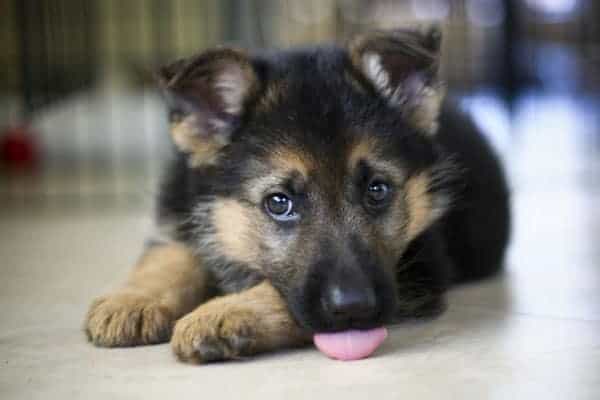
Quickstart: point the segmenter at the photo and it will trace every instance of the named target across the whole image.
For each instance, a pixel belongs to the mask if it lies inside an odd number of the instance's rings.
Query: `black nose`
[[[325,289],[322,299],[322,305],[327,318],[338,324],[347,324],[353,322],[358,322],[368,320],[375,317],[377,303],[375,294],[373,289],[369,287],[346,287],[336,284],[329,284]]]

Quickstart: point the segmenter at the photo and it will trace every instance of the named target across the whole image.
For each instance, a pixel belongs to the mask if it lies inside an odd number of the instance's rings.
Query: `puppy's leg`
[[[239,293],[216,298],[200,306],[195,310],[178,321],[175,327],[171,343],[176,356],[183,361],[199,363],[220,360],[243,358],[258,353],[280,348],[298,346],[306,343],[311,338],[297,326],[280,295],[269,282],[265,281],[258,285]]]
[[[85,323],[85,331],[90,341],[99,346],[132,346],[165,342],[169,340],[174,323],[178,318],[192,310],[206,298],[208,290],[206,273],[191,252],[183,244],[170,243],[153,246],[147,249],[132,272],[126,284],[114,292],[95,300],[89,309]]]

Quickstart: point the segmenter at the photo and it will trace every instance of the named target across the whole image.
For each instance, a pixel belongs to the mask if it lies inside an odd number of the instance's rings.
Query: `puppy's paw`
[[[206,310],[200,310],[187,315],[176,323],[171,341],[173,350],[179,360],[187,362],[198,363],[234,359],[240,359],[258,353],[259,347],[260,322],[257,315],[253,312],[244,308],[218,312],[214,307],[210,307]]]
[[[97,346],[108,347],[133,346],[168,342],[172,331],[173,319],[169,311],[150,297],[135,293],[123,292],[99,298],[93,302],[88,312],[85,323],[85,331],[89,340]]]

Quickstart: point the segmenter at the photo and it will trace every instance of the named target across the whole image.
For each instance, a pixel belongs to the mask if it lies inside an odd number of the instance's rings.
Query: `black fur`
[[[457,186],[457,200],[451,210],[445,217],[440,228],[444,238],[447,252],[454,264],[453,273],[455,282],[467,281],[493,275],[501,269],[510,233],[509,191],[506,180],[498,159],[487,142],[469,118],[449,106],[442,112],[440,120],[440,129],[436,138],[445,152],[452,155],[461,169],[461,180]]]

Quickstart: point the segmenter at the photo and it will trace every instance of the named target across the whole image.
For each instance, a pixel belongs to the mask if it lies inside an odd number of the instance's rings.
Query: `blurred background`
[[[185,396],[200,391],[230,398],[305,398],[307,392],[349,398],[403,393],[405,398],[517,398],[600,399],[600,109],[600,0],[23,0],[0,0],[0,347],[0,398],[117,398],[121,397],[172,398],[174,391]],[[163,345],[105,352],[88,345],[80,329],[89,301],[121,281],[138,256],[152,227],[151,210],[158,177],[171,150],[165,110],[152,78],[154,68],[217,44],[229,43],[250,48],[279,47],[328,41],[342,42],[358,31],[437,21],[444,30],[442,73],[460,106],[469,111],[503,158],[512,189],[513,235],[504,274],[486,282],[456,288],[450,293],[448,313],[435,322],[397,329],[379,358],[356,366],[327,365],[316,352],[301,352],[264,359],[263,369],[253,362],[206,369],[176,369],[170,353]]]
[[[440,22],[444,31],[442,72],[451,90],[482,127],[506,159],[514,185],[557,185],[557,181],[572,182],[572,178],[598,183],[600,59],[600,2],[589,0],[257,0],[0,0],[0,204],[3,211],[134,207],[150,203],[162,162],[170,150],[164,108],[152,79],[153,68],[217,44],[230,43],[250,48],[279,47],[328,41],[342,42],[354,33],[376,28],[388,28],[415,23]]]

